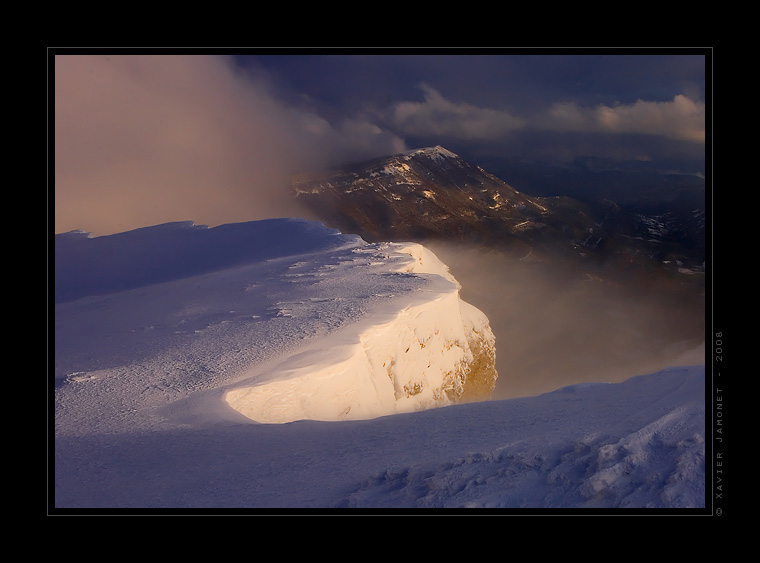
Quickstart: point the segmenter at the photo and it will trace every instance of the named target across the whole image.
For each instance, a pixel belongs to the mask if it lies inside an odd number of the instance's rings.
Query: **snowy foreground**
[[[478,509],[699,508],[705,505],[705,366],[675,367],[615,384],[579,384],[531,398],[470,402],[487,397],[495,382],[494,340],[485,314],[459,299],[459,286],[436,256],[418,244],[372,244],[307,221],[286,218],[208,228],[178,222],[95,239],[77,232],[55,236],[54,445],[51,500],[54,510],[197,509],[204,511],[289,509],[296,512],[311,509]]]

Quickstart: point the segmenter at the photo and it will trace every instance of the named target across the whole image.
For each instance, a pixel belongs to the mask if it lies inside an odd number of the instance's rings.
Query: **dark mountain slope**
[[[539,197],[521,193],[502,180],[441,147],[437,146],[376,159],[317,176],[302,176],[293,180],[293,188],[299,201],[331,227],[357,234],[370,241],[388,240],[447,241],[474,243],[497,249],[513,256],[543,261],[561,258],[604,266],[623,275],[646,275],[661,270],[679,275],[704,272],[704,207],[686,210],[661,212],[653,208],[624,207],[607,198],[584,202],[565,196]]]

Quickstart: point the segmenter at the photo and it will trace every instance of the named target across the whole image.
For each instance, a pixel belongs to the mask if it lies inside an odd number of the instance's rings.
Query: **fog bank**
[[[568,268],[563,271],[558,266],[524,261],[501,253],[473,247],[430,242],[426,243],[450,269],[455,278],[462,284],[461,297],[487,314],[496,339],[496,363],[499,376],[492,398],[501,399],[536,395],[575,383],[602,381],[619,382],[636,375],[653,372],[669,366],[705,364],[705,320],[704,297],[696,290],[674,287],[664,280],[653,280],[645,285],[634,286],[601,278],[593,268]]]
[[[54,130],[55,135],[54,192],[56,234],[80,228],[99,236],[167,222],[190,220],[208,226],[276,217],[303,216],[287,193],[291,174],[317,170],[343,160],[396,152],[405,148],[403,142],[373,124],[356,120],[330,122],[306,108],[284,104],[265,74],[254,67],[240,68],[228,57],[198,55],[56,55],[55,60]]]

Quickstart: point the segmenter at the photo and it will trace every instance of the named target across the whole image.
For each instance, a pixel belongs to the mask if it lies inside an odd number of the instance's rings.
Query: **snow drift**
[[[498,377],[495,368],[495,342],[485,314],[459,299],[459,285],[435,256],[418,244],[384,244],[353,251],[367,254],[375,261],[382,252],[384,261],[371,263],[378,269],[392,263],[391,272],[410,274],[429,274],[424,292],[418,290],[413,297],[394,300],[397,305],[369,315],[364,321],[349,330],[319,341],[314,347],[290,357],[263,375],[267,382],[259,383],[261,373],[226,393],[225,399],[234,408],[255,421],[273,423],[302,419],[331,420],[362,419],[449,405],[465,400],[488,399]]]

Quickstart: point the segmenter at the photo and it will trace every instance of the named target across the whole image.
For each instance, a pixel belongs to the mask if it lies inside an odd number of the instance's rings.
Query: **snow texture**
[[[283,219],[209,227],[179,222],[94,239],[79,231],[56,236],[54,444],[54,508],[63,510],[124,509],[338,509],[699,508],[705,506],[705,366],[676,367],[616,384],[584,384],[521,400],[465,402],[487,396],[495,382],[493,338],[485,314],[459,299],[459,285],[432,253],[418,244],[370,243],[305,220]]]

